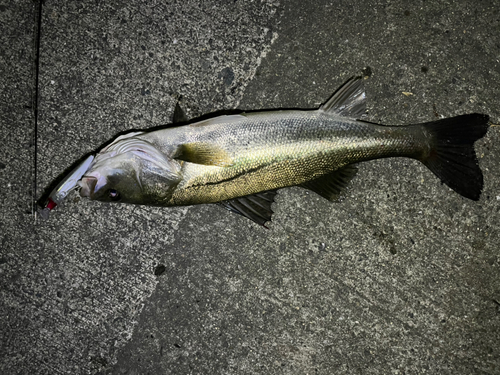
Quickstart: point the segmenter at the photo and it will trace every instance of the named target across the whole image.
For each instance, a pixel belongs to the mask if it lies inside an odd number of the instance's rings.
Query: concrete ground
[[[363,163],[343,202],[334,204],[297,187],[279,193],[269,231],[213,205],[167,209],[104,204],[82,200],[75,194],[45,222],[35,218],[32,210],[35,156],[33,104],[36,2],[15,0],[0,2],[0,180],[1,186],[0,249],[0,374],[500,374],[500,146],[500,127],[494,127],[475,145],[486,180],[481,201],[470,201],[451,191],[415,160],[389,159]],[[190,118],[224,109],[317,108],[348,76],[365,74],[370,121],[401,125],[472,112],[489,113],[493,122],[500,123],[500,8],[497,1],[325,1],[230,0],[45,1],[42,8],[37,151],[37,198],[74,162],[123,131],[168,124],[178,99]]]

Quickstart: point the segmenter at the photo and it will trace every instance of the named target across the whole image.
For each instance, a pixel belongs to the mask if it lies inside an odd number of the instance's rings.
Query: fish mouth
[[[98,180],[96,177],[92,176],[83,176],[81,180],[77,183],[81,186],[80,192],[80,196],[92,199],[93,194]]]

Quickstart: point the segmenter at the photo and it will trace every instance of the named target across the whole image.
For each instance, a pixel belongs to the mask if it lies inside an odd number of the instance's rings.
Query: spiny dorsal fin
[[[225,150],[216,145],[199,142],[189,143],[180,146],[178,154],[175,159],[208,166],[212,166],[227,167],[232,165],[233,161]]]
[[[188,118],[184,111],[181,107],[179,103],[181,99],[181,97],[180,97],[176,104],[173,115],[172,122],[173,124],[177,124],[184,123],[188,122]]]
[[[336,91],[328,101],[320,107],[320,110],[325,112],[353,118],[360,118],[366,113],[366,97],[362,77],[352,77]]]
[[[334,201],[339,200],[341,194],[352,178],[357,174],[357,165],[351,164],[337,170],[331,173],[305,183],[300,185],[302,187],[313,191],[330,201]]]
[[[256,223],[265,227],[265,223],[272,220],[271,219],[273,212],[271,206],[277,193],[276,189],[251,195],[224,201],[218,203],[230,211],[241,215],[255,222]]]

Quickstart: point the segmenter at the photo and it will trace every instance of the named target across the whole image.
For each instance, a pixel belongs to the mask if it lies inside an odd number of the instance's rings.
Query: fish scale
[[[405,127],[404,132],[397,126],[382,126],[341,117],[337,115],[312,111],[278,111],[254,114],[231,116],[231,121],[222,118],[220,124],[216,119],[201,126],[182,127],[175,130],[167,129],[141,135],[141,139],[152,143],[165,152],[177,148],[174,145],[196,143],[216,145],[219,149],[224,151],[232,161],[231,165],[222,167],[185,162],[182,167],[183,178],[174,193],[168,205],[186,205],[202,203],[211,203],[268,190],[297,185],[332,172],[346,165],[372,159],[393,156],[419,157],[428,147],[422,126]],[[168,140],[160,143],[157,139]]]
[[[262,225],[271,218],[271,206],[277,189],[293,186],[299,186],[313,191],[329,200],[335,200],[357,172],[356,163],[387,157],[410,157],[422,162],[447,185],[463,196],[475,200],[479,199],[483,185],[483,178],[474,149],[474,142],[485,135],[489,126],[489,116],[480,114],[468,114],[421,124],[393,126],[380,125],[360,120],[366,110],[365,95],[361,79],[356,77],[349,80],[319,109],[306,111],[294,110],[266,111],[216,117],[187,125],[122,135],[100,151],[80,182],[82,196],[96,200],[162,206],[173,206],[212,203],[220,203],[232,212],[238,213]]]

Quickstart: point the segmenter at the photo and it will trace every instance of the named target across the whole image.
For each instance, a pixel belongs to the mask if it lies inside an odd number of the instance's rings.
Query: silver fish
[[[458,193],[472,200],[479,200],[483,185],[483,178],[474,150],[474,142],[485,135],[489,126],[489,116],[481,114],[468,114],[426,123],[402,126],[386,126],[359,120],[365,113],[365,94],[361,77],[352,77],[318,110],[285,110],[256,112],[217,117],[187,125],[146,132],[133,132],[119,137],[99,152],[79,183],[81,196],[94,200],[160,206],[174,206],[217,203],[262,225],[272,217],[271,205],[277,189],[292,186],[299,186],[312,190],[328,200],[336,200],[357,171],[356,164],[363,161],[389,157],[407,157],[419,160],[446,184]]]

